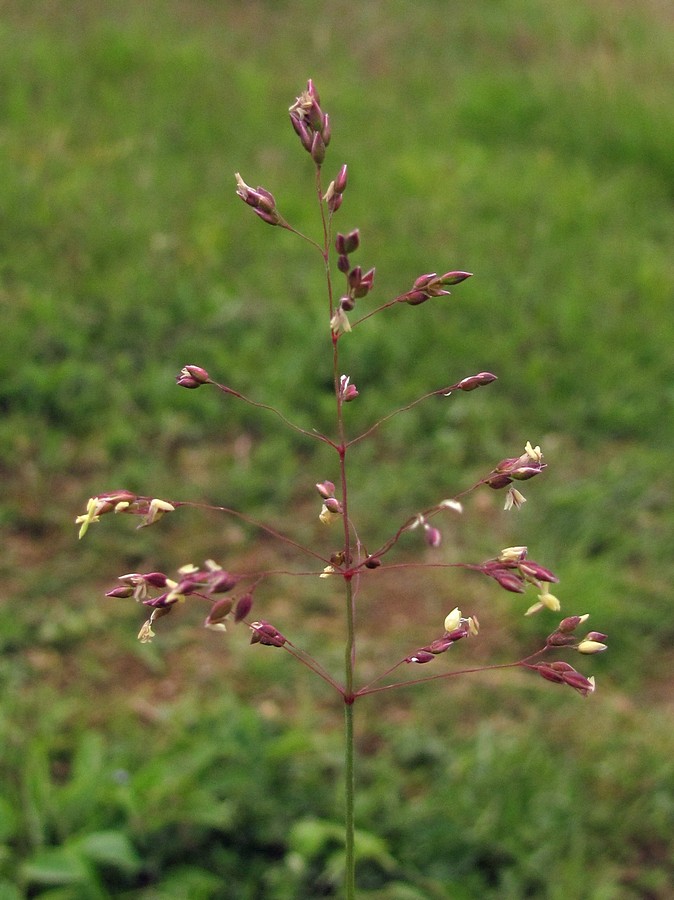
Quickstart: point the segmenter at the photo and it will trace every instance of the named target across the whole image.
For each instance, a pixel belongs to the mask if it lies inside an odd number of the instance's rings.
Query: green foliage
[[[363,896],[391,900],[446,897],[665,898],[672,894],[672,738],[662,684],[671,652],[673,374],[671,300],[674,184],[671,21],[657,4],[459,0],[385,4],[336,2],[319,11],[298,3],[92,2],[84,6],[4,4],[0,40],[0,297],[5,352],[0,357],[0,435],[6,488],[2,499],[0,773],[0,896],[9,898],[201,897],[266,897],[329,896],[340,876],[335,775],[340,765],[302,699],[302,680],[283,672],[284,726],[231,699],[225,676],[206,691],[180,672],[180,701],[146,699],[144,681],[159,695],[176,676],[162,657],[131,648],[136,611],[97,605],[102,580],[148,562],[175,565],[176,524],[145,535],[143,548],[118,520],[77,555],[62,531],[90,493],[116,486],[225,503],[259,513],[305,509],[312,481],[331,476],[324,457],[270,420],[206,391],[178,391],[172,378],[185,362],[197,363],[260,400],[271,400],[303,427],[325,427],[331,410],[324,355],[321,269],[290,236],[263,227],[234,197],[234,170],[274,191],[285,217],[310,231],[302,200],[308,173],[280,113],[311,74],[333,116],[332,160],[349,163],[349,186],[338,227],[362,229],[358,263],[378,266],[374,303],[407,288],[419,273],[459,266],[477,274],[445,301],[396,310],[362,328],[345,358],[362,395],[349,409],[355,429],[438,385],[486,368],[500,376],[488,391],[434,401],[386,424],[360,452],[354,513],[371,539],[412,509],[452,492],[531,439],[542,444],[550,469],[517,519],[496,527],[504,543],[524,543],[563,577],[559,595],[611,634],[611,650],[593,670],[616,707],[559,702],[554,687],[515,700],[488,683],[462,699],[452,692],[399,709],[382,706],[382,750],[365,762],[359,813]],[[185,517],[179,553],[225,552],[253,536]],[[254,704],[268,678],[267,663],[242,653],[230,663],[208,644],[201,652],[225,668],[246,702]],[[154,711],[147,722],[117,697],[101,706],[100,695],[119,656],[143,673],[117,690]],[[482,507],[468,511],[457,544],[469,554],[492,544]],[[463,706],[469,720],[452,748],[443,744],[443,721]],[[109,649],[102,657],[86,643],[90,634]],[[542,634],[532,621],[521,639]]]
[[[362,895],[383,900],[534,896],[543,898],[641,896],[650,889],[664,897],[672,876],[667,852],[674,816],[670,787],[674,777],[672,735],[654,712],[641,714],[641,730],[633,730],[634,712],[580,704],[560,716],[557,701],[544,691],[521,684],[496,688],[496,708],[513,707],[513,691],[524,695],[526,713],[517,720],[503,716],[476,725],[465,710],[473,691],[435,694],[433,707],[419,694],[407,722],[391,724],[397,706],[385,703],[378,718],[364,728],[362,739],[375,749],[381,742],[387,752],[364,752],[360,768],[358,866]],[[245,701],[210,694],[196,707],[196,693],[188,687],[186,696],[164,712],[158,706],[155,724],[115,718],[116,745],[109,746],[98,731],[82,731],[58,739],[49,726],[33,740],[28,756],[19,764],[20,748],[5,750],[3,764],[22,774],[8,799],[15,813],[4,819],[6,854],[0,876],[38,897],[180,896],[180,890],[202,898],[220,897],[224,886],[238,897],[338,896],[343,856],[341,826],[333,818],[339,810],[334,737],[319,729],[319,719],[265,719]],[[445,742],[448,724],[456,738],[451,747]],[[616,802],[623,812],[616,822]]]

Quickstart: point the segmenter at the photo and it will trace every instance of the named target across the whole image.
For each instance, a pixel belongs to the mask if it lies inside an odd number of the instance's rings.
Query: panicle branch
[[[251,631],[251,643],[283,648],[341,693],[348,704],[361,695],[402,685],[370,686],[405,664],[427,664],[479,630],[477,618],[455,607],[444,619],[444,630],[358,691],[353,684],[356,645],[355,618],[360,576],[393,567],[382,562],[406,533],[418,530],[430,552],[440,551],[444,539],[436,517],[446,510],[461,513],[463,508],[459,499],[482,486],[506,491],[505,510],[518,509],[527,501],[515,485],[533,478],[547,469],[540,447],[527,442],[523,454],[501,460],[484,478],[454,496],[408,517],[376,551],[367,553],[349,513],[347,460],[353,448],[389,420],[431,398],[471,392],[497,381],[497,375],[483,370],[426,393],[384,415],[359,434],[349,436],[344,407],[360,396],[355,383],[340,367],[339,338],[374,315],[401,304],[414,307],[451,293],[450,289],[473,276],[462,269],[416,276],[410,288],[351,321],[349,316],[375,289],[375,267],[365,268],[352,260],[362,244],[358,227],[332,236],[332,217],[341,208],[349,180],[347,164],[342,164],[323,191],[321,174],[333,129],[312,79],[289,107],[290,124],[314,166],[324,244],[305,237],[282,217],[273,194],[263,186],[252,187],[236,172],[236,194],[262,221],[297,234],[321,252],[326,272],[336,416],[334,437],[298,426],[273,406],[249,398],[234,388],[214,380],[201,365],[185,365],[176,377],[176,385],[191,390],[208,385],[255,408],[271,412],[297,434],[322,442],[337,453],[339,466],[338,486],[328,479],[315,484],[322,502],[318,520],[325,526],[341,523],[342,545],[320,553],[278,530],[231,508],[184,501],[174,502],[125,490],[107,491],[89,499],[85,513],[76,518],[80,537],[107,512],[135,515],[142,529],[183,505],[221,510],[264,531],[268,535],[320,564],[319,571],[301,574],[343,581],[346,603],[346,675],[343,687],[323,667],[264,618],[249,623],[256,588],[266,575],[233,574],[209,559],[202,567],[182,566],[173,580],[163,572],[133,573],[121,576],[108,598],[133,598],[151,611],[138,636],[144,643],[152,639],[154,622],[190,598],[208,605],[204,626],[223,632],[229,623],[245,623]],[[482,563],[430,563],[447,568],[459,567],[485,574],[507,592],[521,595],[531,586],[539,592],[526,614],[560,610],[560,602],[549,588],[559,580],[551,570],[529,558],[527,546],[510,547]],[[567,616],[547,638],[545,646],[527,659],[508,664],[533,670],[548,681],[570,686],[587,697],[595,685],[565,662],[538,662],[538,655],[561,648],[590,656],[606,650],[606,635],[592,630],[580,638],[575,633],[588,616]],[[344,279],[340,299],[333,302],[333,265]],[[452,672],[430,678],[455,676]]]

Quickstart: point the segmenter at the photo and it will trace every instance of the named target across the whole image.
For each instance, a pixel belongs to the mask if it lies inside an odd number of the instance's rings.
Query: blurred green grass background
[[[356,428],[428,390],[486,368],[500,375],[495,385],[470,395],[429,403],[387,424],[359,452],[352,511],[373,545],[410,512],[460,489],[530,441],[542,444],[550,469],[525,490],[530,502],[517,514],[502,515],[500,494],[469,503],[463,521],[447,525],[441,559],[480,560],[515,542],[560,574],[564,612],[591,612],[591,625],[610,634],[611,652],[586,664],[601,688],[589,702],[509,675],[391,697],[361,726],[362,895],[399,900],[418,897],[667,898],[674,894],[671,555],[672,523],[674,205],[674,14],[669,4],[524,0],[331,3],[170,0],[27,4],[3,2],[0,20],[0,228],[2,528],[0,759],[0,876],[7,897],[220,897],[329,897],[339,809],[339,710],[284,659],[245,648],[241,633],[216,639],[195,629],[195,616],[164,630],[156,647],[136,647],[137,609],[103,603],[99,596],[122,571],[170,568],[208,555],[231,567],[270,558],[267,542],[214,516],[184,514],[138,535],[126,521],[104,522],[77,547],[72,520],[91,494],[112,488],[233,505],[313,540],[316,480],[335,478],[330,458],[242,405],[174,387],[174,374],[190,361],[307,427],[329,428],[331,406],[321,267],[302,243],[257,221],[235,196],[233,173],[273,191],[283,215],[301,230],[316,234],[310,165],[287,122],[286,109],[311,76],[334,123],[326,173],[349,164],[349,186],[335,227],[362,230],[357,262],[378,270],[372,305],[403,291],[420,272],[466,269],[476,274],[446,299],[376,317],[345,342],[345,366],[362,392],[352,411]],[[363,614],[363,658],[397,659],[457,602],[472,604],[486,628],[469,659],[511,658],[550,630],[550,619],[522,623],[521,604],[474,580],[431,578],[378,587]],[[264,614],[339,665],[337,612],[322,591],[279,582]]]

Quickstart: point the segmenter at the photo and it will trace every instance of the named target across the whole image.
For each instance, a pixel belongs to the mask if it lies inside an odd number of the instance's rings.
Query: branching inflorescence
[[[210,559],[201,567],[186,565],[179,568],[174,578],[160,572],[124,574],[106,597],[133,598],[150,612],[138,635],[142,643],[153,639],[155,622],[187,600],[203,603],[206,612],[204,626],[220,631],[239,623],[250,629],[251,643],[284,649],[335,689],[344,702],[346,713],[346,837],[345,896],[354,897],[353,756],[353,707],[355,700],[374,693],[479,670],[463,669],[398,681],[395,673],[403,666],[429,664],[459,641],[478,635],[478,619],[455,608],[445,615],[437,636],[399,660],[367,684],[357,685],[355,612],[362,580],[398,564],[390,560],[402,537],[416,530],[428,546],[438,547],[443,539],[437,518],[444,513],[461,514],[463,497],[483,487],[505,491],[505,510],[518,509],[526,500],[516,485],[542,474],[546,467],[540,447],[527,443],[522,455],[502,460],[473,485],[403,520],[380,547],[366,551],[349,512],[349,470],[352,448],[393,417],[432,397],[471,392],[496,381],[494,373],[481,372],[429,391],[405,406],[390,411],[360,434],[350,434],[345,406],[357,400],[360,392],[349,376],[340,372],[340,342],[371,318],[400,303],[415,307],[450,294],[450,289],[472,276],[468,271],[421,274],[399,295],[361,313],[362,301],[374,290],[375,268],[364,271],[350,260],[361,244],[359,230],[333,234],[333,219],[342,205],[348,182],[347,166],[342,164],[333,180],[325,186],[322,172],[332,128],[311,80],[289,110],[291,124],[314,165],[316,198],[322,232],[319,242],[304,236],[282,217],[273,195],[263,187],[250,188],[237,172],[236,193],[266,223],[292,232],[321,254],[326,280],[326,346],[330,351],[335,408],[334,433],[325,434],[300,428],[273,406],[243,395],[231,386],[218,383],[199,365],[185,365],[176,378],[177,384],[188,389],[207,387],[280,418],[287,427],[334,449],[336,460],[335,481],[323,480],[315,485],[320,504],[319,519],[323,525],[340,527],[334,551],[327,556],[234,509],[180,500],[163,500],[122,490],[104,492],[90,499],[85,514],[77,517],[81,538],[91,524],[110,512],[138,516],[141,528],[184,506],[215,509],[252,525],[295,549],[309,567],[292,573],[342,584],[345,622],[345,663],[343,679],[337,678],[268,621],[251,616],[256,591],[277,571],[229,572]],[[564,617],[537,651],[515,662],[478,669],[520,667],[586,696],[594,691],[594,680],[579,673],[569,663],[547,657],[562,649],[590,655],[606,650],[605,635],[591,631],[581,637],[576,633],[587,620],[587,614]],[[536,600],[526,611],[527,616],[544,609],[557,613],[561,605],[549,586],[559,580],[550,570],[529,558],[526,546],[505,548],[492,559],[479,563],[456,563],[443,565],[481,573],[506,591],[522,594],[530,588],[538,592]],[[343,287],[339,298],[336,283],[341,276]]]

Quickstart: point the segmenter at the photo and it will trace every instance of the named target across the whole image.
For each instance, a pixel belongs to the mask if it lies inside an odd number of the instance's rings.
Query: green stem
[[[346,900],[355,900],[355,859],[354,816],[355,774],[354,761],[354,702],[345,702],[345,799],[346,803],[345,816],[345,896]]]
[[[345,590],[345,615],[346,621],[344,702],[345,706],[345,900],[355,900],[354,803],[355,785],[354,736],[354,708],[355,626],[355,599],[352,573],[344,576]],[[341,441],[340,454],[340,469],[344,531],[344,562],[349,569],[352,565],[351,550],[351,540],[348,515],[348,495],[346,465],[346,450],[341,402],[338,395],[338,427]]]
[[[332,333],[333,361],[333,386],[335,394],[338,442],[327,441],[338,452],[340,463],[340,473],[342,518],[344,531],[343,564],[349,572],[344,574],[346,635],[345,648],[345,684],[343,692],[345,715],[345,900],[355,900],[355,835],[354,812],[355,785],[354,718],[355,618],[355,598],[353,582],[354,576],[351,545],[351,536],[348,512],[348,494],[346,460],[347,445],[345,434],[342,399],[340,395],[340,379],[338,341],[339,335]],[[330,319],[334,313],[333,287],[329,263],[331,236],[331,217],[326,218],[322,200],[322,191],[319,166],[316,172],[316,186],[323,227],[325,266]]]

